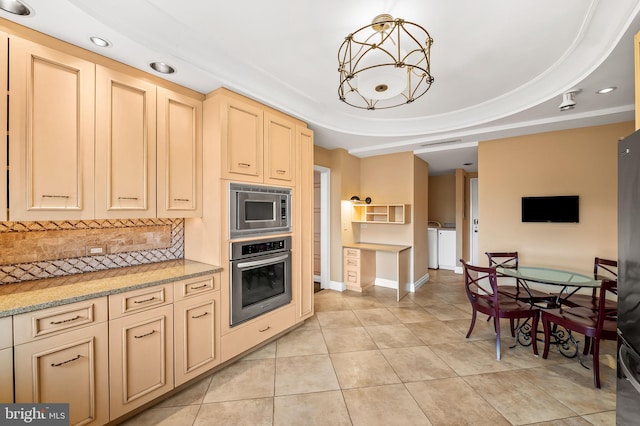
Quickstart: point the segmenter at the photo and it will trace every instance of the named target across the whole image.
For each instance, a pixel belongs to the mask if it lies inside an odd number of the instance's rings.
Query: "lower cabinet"
[[[14,403],[14,390],[13,383],[14,379],[13,374],[13,348],[12,317],[9,316],[0,318],[0,403]]]
[[[16,403],[69,402],[70,425],[89,424],[102,425],[109,421],[108,368],[108,326],[106,322],[97,324],[15,346],[15,399]]]
[[[173,306],[169,304],[108,321],[109,326],[110,414],[111,421],[173,389]]]
[[[203,373],[220,363],[220,325],[218,318],[220,299],[220,292],[218,291],[174,302],[175,386],[178,386]]]

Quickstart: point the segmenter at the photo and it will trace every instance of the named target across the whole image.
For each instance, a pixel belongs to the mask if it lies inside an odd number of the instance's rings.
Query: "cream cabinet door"
[[[264,182],[269,183],[290,185],[295,182],[296,127],[296,123],[286,118],[283,114],[267,111],[264,118],[265,125],[264,138]]]
[[[203,373],[220,363],[220,331],[219,314],[220,292],[216,291],[174,302],[174,307],[175,385],[178,386]]]
[[[44,403],[48,402],[69,403],[70,413],[69,425],[87,424],[102,425],[109,421],[108,380],[108,357],[107,322],[98,324],[75,330],[59,335],[15,346],[15,399],[17,403]]]
[[[0,403],[14,403],[14,386],[13,351],[13,341],[12,316],[0,318]]]
[[[156,216],[156,86],[140,79],[97,65],[96,70],[96,165],[95,186],[96,218],[147,218]]]
[[[9,119],[10,139],[9,143],[10,187],[10,220],[19,221],[44,220],[74,220],[94,217],[93,187],[95,70],[95,64],[11,35],[9,68],[10,80]]]
[[[263,142],[263,109],[249,102],[223,95],[221,99],[220,111],[222,147],[222,177],[226,179],[256,182],[262,182]]]
[[[173,389],[173,305],[166,305],[109,321],[109,330],[110,412],[111,421]]]
[[[313,254],[314,244],[314,181],[313,158],[313,132],[307,128],[297,127],[296,132],[298,150],[297,163],[297,194],[295,206],[297,214],[297,226],[294,232],[294,237],[298,250],[299,261],[294,263],[298,265],[299,273],[295,276],[298,280],[298,284],[293,286],[297,289],[295,299],[297,310],[297,322],[312,316],[314,311],[314,258]]]
[[[5,66],[0,67],[0,92],[2,96],[0,100],[0,166],[2,170],[0,174],[0,221],[8,221],[8,202],[7,204],[8,188],[7,174],[4,170],[8,163],[7,152],[7,135],[8,117],[7,113],[8,87],[8,68]],[[8,37],[6,33],[0,31],[0,60],[4,63],[8,63]]]
[[[202,101],[185,96],[159,87],[157,93],[157,217],[202,217]]]

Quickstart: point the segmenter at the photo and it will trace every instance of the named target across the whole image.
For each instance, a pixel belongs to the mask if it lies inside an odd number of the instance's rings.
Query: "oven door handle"
[[[260,266],[276,263],[285,260],[291,255],[286,254],[276,257],[271,257],[267,259],[238,263],[236,266],[240,269],[245,269]]]

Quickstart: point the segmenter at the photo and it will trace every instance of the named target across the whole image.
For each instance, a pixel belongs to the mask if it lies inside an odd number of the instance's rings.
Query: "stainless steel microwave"
[[[239,183],[231,182],[229,186],[229,203],[230,239],[257,235],[291,232],[291,189],[278,187],[272,187]]]

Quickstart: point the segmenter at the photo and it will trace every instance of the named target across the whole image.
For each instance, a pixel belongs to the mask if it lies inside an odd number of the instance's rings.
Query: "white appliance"
[[[428,227],[428,269],[439,269],[438,254],[439,250],[438,245],[438,228],[434,228]]]
[[[440,269],[456,270],[456,229],[438,229],[438,265]]]

